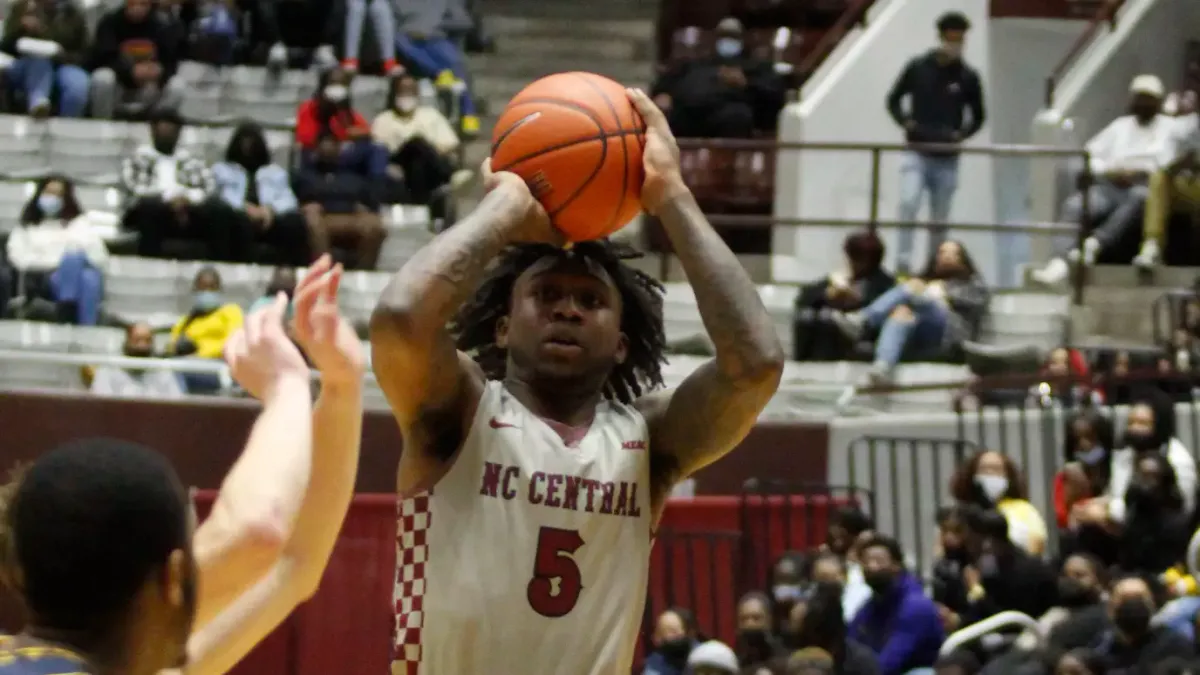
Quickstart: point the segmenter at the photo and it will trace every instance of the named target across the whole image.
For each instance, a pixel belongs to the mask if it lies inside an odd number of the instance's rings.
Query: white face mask
[[[961,58],[963,51],[963,44],[956,42],[943,42],[941,45],[941,49],[946,56],[955,59]]]
[[[715,47],[717,54],[722,57],[729,58],[740,55],[742,48],[742,42],[736,38],[721,38],[716,40]]]
[[[407,113],[414,111],[418,106],[418,101],[417,97],[409,95],[403,95],[396,97],[395,102],[397,110]]]
[[[976,483],[990,501],[995,502],[999,500],[1008,490],[1009,485],[1006,477],[993,475],[977,474],[974,479]]]
[[[348,89],[345,85],[337,84],[326,85],[323,91],[325,97],[332,102],[339,103],[346,100],[348,96]]]

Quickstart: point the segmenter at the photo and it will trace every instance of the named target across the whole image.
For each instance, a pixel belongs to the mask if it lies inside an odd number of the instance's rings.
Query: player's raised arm
[[[650,426],[653,470],[660,490],[723,456],[744,438],[778,387],[786,358],[770,317],[744,268],[705,218],[680,174],[678,146],[661,111],[642,91],[633,89],[629,95],[647,124],[644,164],[646,173],[642,199],[645,210],[658,217],[694,291],[703,323],[716,349],[716,357],[689,375],[677,389],[648,395],[638,403]]]
[[[313,435],[312,476],[292,532],[279,559],[264,578],[239,597],[202,630],[194,632],[189,642],[189,675],[218,675],[227,671],[286,618],[297,605],[315,594],[353,496],[361,441],[364,356],[355,332],[337,311],[337,293],[341,275],[341,266],[332,268],[327,255],[311,267],[295,293],[295,337],[321,375],[321,391],[312,416]]]
[[[370,329],[372,363],[380,385],[404,434],[405,447],[424,451],[402,453],[399,490],[404,493],[420,476],[413,463],[429,457],[444,459],[455,451],[483,387],[483,374],[468,356],[458,353],[445,325],[474,290],[491,262],[508,244],[519,241],[550,241],[558,238],[545,214],[521,179],[511,173],[502,172],[486,176],[491,189],[477,209],[414,255],[387,285],[372,315]]]
[[[283,332],[282,319],[287,300],[281,296],[273,305],[252,314],[226,345],[226,355],[240,384],[261,401],[263,408],[255,422],[246,445],[223,482],[209,518],[198,529],[194,538],[194,551],[202,582],[199,589],[195,627],[203,626],[223,608],[267,573],[280,557],[308,486],[312,462],[311,394],[308,369],[302,357]]]

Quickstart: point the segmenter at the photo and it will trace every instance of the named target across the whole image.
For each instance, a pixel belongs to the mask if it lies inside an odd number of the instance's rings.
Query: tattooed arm
[[[716,357],[689,375],[676,390],[652,393],[638,402],[650,426],[652,471],[657,502],[678,481],[725,455],[745,437],[778,387],[785,357],[773,324],[754,285],[736,257],[709,224],[679,174],[678,149],[662,114],[640,91],[629,94],[648,125],[644,156],[646,179],[642,199],[647,210],[658,216],[694,291],[703,323],[716,349]]]
[[[373,311],[370,327],[373,369],[401,429],[406,449],[400,459],[399,492],[408,492],[437,470],[456,451],[477,405],[484,382],[483,373],[468,355],[458,352],[445,325],[479,284],[489,263],[511,242],[532,238],[547,238],[551,229],[540,207],[519,178],[512,174],[498,173],[488,179],[494,186],[476,210],[418,252],[390,281]]]

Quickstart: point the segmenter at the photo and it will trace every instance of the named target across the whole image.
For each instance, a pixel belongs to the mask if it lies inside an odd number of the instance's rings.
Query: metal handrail
[[[803,78],[812,74],[815,70],[832,52],[850,30],[854,24],[864,24],[867,12],[873,4],[873,0],[858,0],[843,12],[831,27],[823,33],[817,44],[795,69]]]
[[[1099,8],[1086,29],[1075,41],[1048,77],[1045,84],[1045,105],[1047,109],[1053,106],[1055,89],[1058,83],[1083,51],[1098,35],[1103,23],[1107,23],[1110,29],[1115,28],[1116,22],[1116,14],[1127,0],[1107,0],[1103,6]]]
[[[1011,610],[1001,612],[988,618],[972,624],[957,631],[948,636],[938,652],[941,657],[951,653],[963,645],[1007,627],[1015,625],[1020,626],[1032,632],[1040,638],[1041,636],[1037,621],[1025,614]]]

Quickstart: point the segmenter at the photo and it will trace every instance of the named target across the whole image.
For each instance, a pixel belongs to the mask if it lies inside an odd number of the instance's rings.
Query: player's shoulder
[[[0,635],[0,675],[80,675],[91,672],[86,660],[78,654],[61,646],[34,641],[27,638],[9,635]]]

